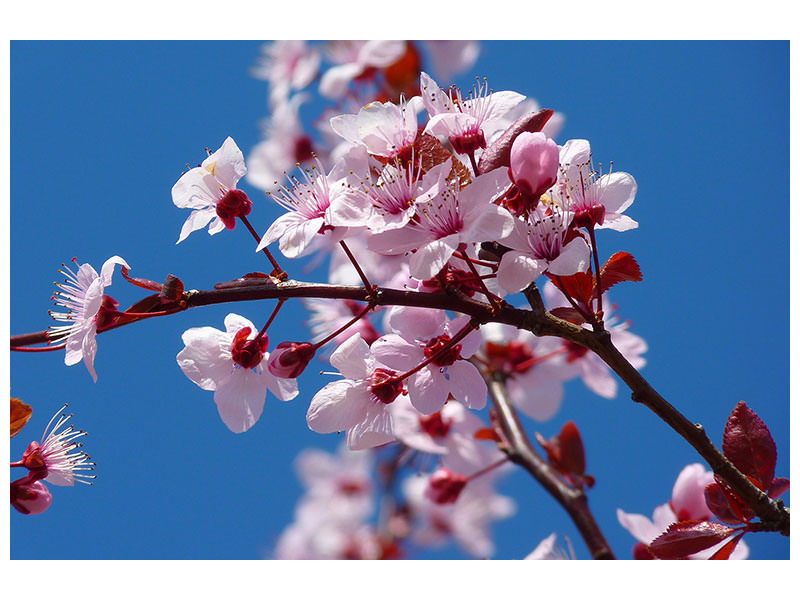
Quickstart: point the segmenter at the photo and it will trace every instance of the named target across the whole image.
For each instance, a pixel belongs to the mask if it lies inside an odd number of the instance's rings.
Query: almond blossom
[[[469,408],[480,409],[485,406],[487,390],[485,382],[476,367],[466,360],[476,352],[480,343],[480,334],[476,331],[467,334],[459,343],[444,350],[469,321],[469,317],[463,316],[450,321],[444,311],[409,307],[394,307],[389,311],[388,322],[393,332],[382,337],[373,343],[372,350],[377,359],[387,366],[402,372],[414,372],[408,378],[408,394],[412,405],[426,416],[441,410],[450,394]],[[427,361],[427,365],[419,369],[417,367]]]
[[[651,520],[643,515],[626,513],[618,508],[617,517],[621,525],[643,544],[649,544],[665,531],[671,524],[684,520],[706,520],[713,517],[712,511],[708,508],[705,498],[705,487],[714,481],[714,474],[699,463],[686,465],[679,475],[674,485],[670,502],[656,507]],[[739,541],[729,559],[747,559],[750,550],[743,541]],[[706,559],[713,555],[727,541],[723,541],[713,547],[694,554],[688,557],[694,559]]]
[[[96,336],[98,329],[109,325],[113,322],[118,304],[111,297],[104,295],[105,288],[111,285],[114,268],[118,264],[130,268],[123,258],[114,255],[104,263],[99,275],[89,263],[79,265],[76,273],[64,264],[61,272],[66,278],[52,297],[56,305],[67,309],[66,313],[50,311],[50,316],[57,321],[68,322],[70,325],[52,326],[48,332],[51,344],[66,339],[66,349],[65,364],[71,366],[83,360],[93,380],[97,382],[97,375],[94,368],[94,361],[97,350]]]
[[[545,271],[558,275],[570,275],[588,268],[590,259],[590,249],[584,238],[579,235],[567,241],[572,214],[564,211],[557,206],[545,206],[540,205],[523,219],[515,219],[513,231],[503,240],[503,244],[513,250],[503,254],[497,273],[498,283],[507,293],[515,293],[524,289]]]
[[[221,331],[211,327],[190,328],[182,336],[185,347],[177,356],[178,365],[187,377],[204,390],[214,391],[214,400],[221,418],[228,428],[235,433],[242,433],[252,427],[259,419],[263,411],[267,388],[281,401],[289,401],[298,394],[297,381],[274,377],[265,367],[270,354],[266,352],[266,337],[255,336],[259,332],[249,320],[231,312],[224,320],[226,331]]]
[[[598,229],[612,229],[618,231],[624,231],[638,227],[638,223],[623,213],[633,202],[637,189],[637,184],[630,174],[623,172],[613,172],[601,175],[594,169],[589,141],[581,139],[568,140],[560,151],[560,171],[558,181],[550,196],[564,209],[573,213],[575,224],[580,227],[594,227]]]
[[[231,137],[227,137],[220,148],[205,159],[200,166],[191,169],[183,175],[172,188],[172,200],[177,207],[192,209],[190,214],[183,226],[177,243],[181,242],[192,232],[209,225],[209,234],[213,235],[226,228],[233,229],[236,217],[242,214],[247,215],[250,210],[250,201],[244,193],[235,188],[239,180],[246,172],[243,154]]]
[[[462,187],[457,181],[452,183],[436,197],[417,209],[416,218],[403,227],[384,231],[373,236],[368,242],[368,247],[376,252],[391,255],[412,252],[410,263],[410,275],[419,279],[430,279],[439,272],[457,249],[464,245],[493,240],[499,240],[510,234],[513,228],[513,218],[509,211],[490,202],[508,186],[508,176],[505,169],[496,169],[473,179],[472,184]]]
[[[397,373],[377,359],[361,336],[357,333],[345,341],[330,357],[331,363],[345,378],[327,384],[312,399],[307,415],[308,427],[319,433],[329,433],[347,431],[347,446],[352,450],[360,450],[382,445],[394,440],[391,414],[389,406],[403,391],[403,383],[393,378]]]

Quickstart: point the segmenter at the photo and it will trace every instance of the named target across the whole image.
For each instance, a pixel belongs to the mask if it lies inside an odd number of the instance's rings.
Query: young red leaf
[[[682,558],[714,546],[727,538],[737,530],[722,524],[704,520],[691,520],[674,523],[662,534],[649,544],[649,550],[659,559],[673,559]]]
[[[32,413],[32,407],[19,399],[11,397],[10,400],[10,437],[14,437],[27,423],[31,417]]]
[[[789,480],[784,478],[775,478],[768,489],[767,492],[770,498],[777,498],[784,493],[789,490],[790,484]]]
[[[152,291],[160,291],[162,287],[161,284],[148,279],[131,277],[128,275],[129,271],[125,266],[121,266],[121,275],[130,283],[138,287]]]
[[[600,269],[600,276],[602,291],[603,293],[616,284],[623,281],[642,281],[642,274],[640,268],[637,262],[631,254],[626,252],[617,252],[609,258],[606,262]]]
[[[743,532],[733,538],[725,544],[710,557],[709,560],[728,560],[733,551],[741,538],[745,534]]]
[[[550,310],[550,313],[557,317],[578,325],[587,322],[580,312],[571,307],[557,307]]]
[[[562,292],[571,297],[580,303],[588,305],[593,293],[593,277],[587,272],[579,272],[569,276],[560,276],[557,278],[547,273],[545,273]]]
[[[499,437],[496,432],[492,428],[488,427],[484,427],[477,430],[473,435],[474,439],[494,441],[497,442],[501,441]]]
[[[574,422],[570,421],[564,425],[558,435],[548,441],[536,431],[536,438],[547,454],[548,462],[550,466],[566,477],[569,482],[577,488],[586,485],[591,488],[595,481],[593,477],[585,474],[585,455],[583,443],[578,429]]]
[[[706,503],[709,508],[716,517],[725,523],[732,525],[741,524],[745,522],[742,517],[741,510],[734,510],[724,489],[717,483],[711,483],[705,489],[705,497]]]
[[[773,480],[777,454],[775,443],[766,425],[744,402],[740,401],[731,414],[726,424],[723,436],[723,454],[744,474],[753,477],[757,482],[758,487],[763,490],[768,489]]]

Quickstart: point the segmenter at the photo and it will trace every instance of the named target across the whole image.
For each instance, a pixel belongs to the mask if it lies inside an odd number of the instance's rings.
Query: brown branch
[[[587,498],[583,490],[568,485],[535,450],[529,440],[514,408],[508,398],[502,374],[496,373],[484,375],[495,412],[499,420],[504,440],[500,447],[512,461],[526,469],[567,512],[583,538],[593,559],[615,559],[614,554],[590,511]]]

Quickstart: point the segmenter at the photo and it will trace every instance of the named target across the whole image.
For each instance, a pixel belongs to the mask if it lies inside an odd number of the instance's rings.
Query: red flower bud
[[[11,505],[23,514],[38,514],[44,512],[50,506],[52,499],[50,492],[43,482],[39,481],[31,481],[28,475],[10,484],[10,499]]]
[[[311,344],[307,342],[281,342],[270,354],[267,366],[270,373],[277,377],[292,379],[298,377],[304,370],[316,353],[315,347]]]
[[[438,504],[454,503],[458,498],[461,492],[467,484],[467,477],[463,475],[455,473],[446,468],[442,468],[434,472],[430,478],[425,492],[425,496],[432,501]]]

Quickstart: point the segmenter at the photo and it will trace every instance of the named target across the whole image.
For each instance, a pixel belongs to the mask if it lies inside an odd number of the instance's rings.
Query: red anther
[[[254,368],[260,364],[263,359],[266,350],[268,346],[268,337],[264,335],[251,340],[247,339],[251,332],[251,327],[244,327],[235,334],[231,347],[231,355],[234,362],[243,367],[249,369]]]
[[[100,308],[95,317],[95,323],[98,331],[101,331],[111,326],[116,323],[121,313],[118,311],[119,303],[111,297],[107,295],[103,295]]]
[[[419,417],[420,428],[426,433],[432,437],[437,438],[442,438],[446,437],[450,429],[452,421],[450,420],[445,421],[442,417],[441,412],[437,412],[430,415],[424,415]]]
[[[396,372],[378,367],[371,375],[371,385],[370,390],[375,397],[384,404],[391,404],[403,391],[403,381],[395,378]]]
[[[432,501],[438,504],[443,504],[454,503],[458,498],[461,492],[467,484],[467,477],[463,475],[453,472],[446,468],[442,468],[434,472],[430,478],[425,492],[425,496]]]
[[[216,214],[222,221],[227,229],[235,229],[236,218],[248,215],[251,211],[252,203],[243,191],[234,189],[227,192],[218,202],[216,206]]]
[[[314,356],[316,351],[315,347],[311,344],[306,342],[281,342],[270,354],[267,365],[268,371],[277,377],[292,379],[298,377],[304,370]]]
[[[461,344],[456,344],[446,350],[437,356],[437,354],[452,340],[448,334],[443,334],[428,341],[424,349],[424,354],[426,358],[430,358],[436,356],[432,361],[436,366],[447,366],[451,365],[460,358]]]

